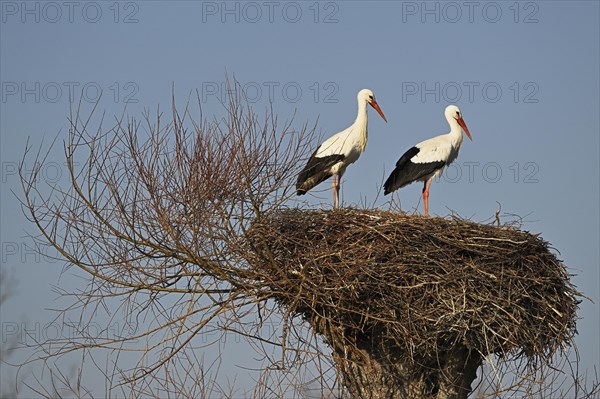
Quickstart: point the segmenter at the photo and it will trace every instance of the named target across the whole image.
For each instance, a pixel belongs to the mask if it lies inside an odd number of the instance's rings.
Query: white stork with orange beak
[[[356,161],[365,149],[367,142],[367,124],[368,120],[367,109],[367,104],[371,105],[387,123],[387,121],[378,104],[372,91],[368,89],[363,89],[357,94],[358,106],[358,112],[355,122],[346,129],[334,135],[321,144],[312,155],[307,164],[298,177],[296,185],[297,195],[304,195],[308,191],[333,175],[334,208],[338,208],[339,198],[340,180],[348,166]]]
[[[445,110],[445,116],[451,128],[449,133],[437,136],[419,143],[405,152],[396,164],[396,166],[384,184],[384,196],[415,181],[423,181],[424,185],[422,193],[424,202],[424,215],[428,217],[428,201],[430,184],[434,178],[441,175],[444,168],[456,159],[463,140],[462,130],[472,140],[470,133],[462,117],[460,109],[454,105],[448,105]]]

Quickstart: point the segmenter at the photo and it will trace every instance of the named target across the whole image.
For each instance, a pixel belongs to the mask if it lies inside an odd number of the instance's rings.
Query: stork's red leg
[[[429,178],[424,184],[423,190],[424,210],[424,216],[428,217],[428,207],[429,189],[433,178]]]
[[[334,209],[337,209],[339,205],[339,179],[338,175],[334,175],[333,177],[333,181],[332,185],[334,197]]]

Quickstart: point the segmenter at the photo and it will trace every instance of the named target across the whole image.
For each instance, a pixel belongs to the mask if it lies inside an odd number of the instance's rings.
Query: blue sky
[[[109,115],[120,114],[126,106],[129,114],[139,116],[144,107],[169,109],[172,85],[181,100],[198,90],[205,114],[219,113],[225,72],[236,75],[259,112],[271,101],[280,118],[287,119],[296,110],[296,125],[319,118],[319,130],[326,136],[349,126],[356,114],[356,93],[362,88],[372,88],[389,124],[370,111],[368,148],[359,161],[349,168],[343,179],[342,198],[346,206],[375,201],[378,189],[404,151],[421,140],[449,131],[442,112],[449,102],[460,106],[474,142],[464,141],[458,160],[431,189],[430,213],[444,216],[452,211],[478,221],[488,220],[501,204],[503,212],[524,216],[524,229],[540,234],[555,247],[573,275],[574,284],[590,299],[582,302],[577,338],[583,370],[600,366],[599,181],[600,94],[599,5],[598,1],[460,2],[323,1],[319,2],[72,2],[2,2],[0,31],[2,200],[1,215],[2,267],[12,271],[16,280],[14,295],[2,310],[3,342],[15,326],[19,331],[52,321],[53,285],[77,284],[77,279],[61,279],[61,266],[27,252],[24,238],[28,225],[11,190],[20,191],[15,166],[20,160],[28,137],[34,144],[55,137],[66,138],[70,90],[91,105],[102,91],[99,107]],[[412,185],[397,192],[404,210],[421,212],[420,185]],[[44,173],[46,180],[60,180],[65,171],[59,150]],[[330,206],[329,182],[307,199],[312,204]],[[387,207],[380,195],[375,206]]]

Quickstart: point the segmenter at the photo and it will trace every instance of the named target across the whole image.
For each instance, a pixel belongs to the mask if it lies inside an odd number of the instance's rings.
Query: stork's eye
[[[369,95],[369,97],[372,101],[373,100],[373,96],[371,95]]]

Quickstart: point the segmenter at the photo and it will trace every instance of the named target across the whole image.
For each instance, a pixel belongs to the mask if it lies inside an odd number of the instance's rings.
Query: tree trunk
[[[439,353],[437,358],[423,361],[414,361],[409,364],[398,361],[407,357],[398,354],[395,343],[375,334],[358,334],[353,337],[349,336],[344,327],[333,325],[330,320],[315,316],[311,321],[313,326],[333,349],[333,357],[341,372],[342,382],[352,398],[371,399],[397,398],[408,399],[466,399],[471,392],[471,383],[476,379],[476,371],[482,363],[481,355],[458,344],[452,352]]]

